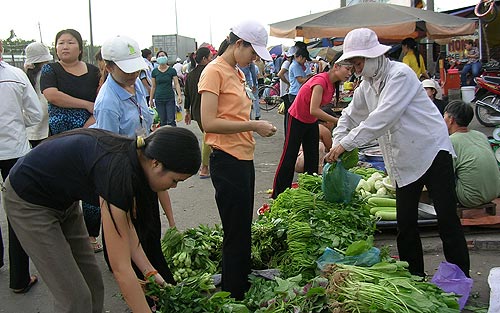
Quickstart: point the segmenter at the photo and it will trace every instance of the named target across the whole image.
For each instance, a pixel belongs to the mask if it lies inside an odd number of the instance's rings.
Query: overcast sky
[[[121,0],[91,0],[92,10],[93,40],[95,45],[101,45],[108,38],[118,34],[128,35],[138,41],[141,49],[152,45],[151,35],[159,35],[176,34],[196,38],[198,45],[204,42],[210,42],[217,48],[229,31],[230,27],[242,20],[253,19],[258,21],[268,28],[269,24],[313,13],[339,8],[341,0],[290,0],[286,1],[252,0],[185,0],[143,1]],[[12,2],[2,5],[2,14],[0,18],[0,39],[9,38],[9,32],[12,28],[18,37],[27,40],[43,41],[47,45],[53,45],[56,33],[61,29],[74,28],[80,32],[84,40],[90,41],[89,10],[89,0],[23,0],[18,3]],[[434,0],[435,11],[440,11],[463,7],[475,4],[479,0]],[[269,37],[269,45],[294,43],[293,41],[274,37]]]

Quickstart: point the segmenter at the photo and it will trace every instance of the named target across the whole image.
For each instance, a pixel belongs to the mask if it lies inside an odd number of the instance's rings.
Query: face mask
[[[163,64],[167,64],[168,58],[166,56],[162,56],[157,58],[157,63],[162,65]]]
[[[363,69],[360,75],[365,77],[370,78],[374,77],[377,73],[379,68],[379,59],[378,57],[376,58],[366,58],[365,61]]]

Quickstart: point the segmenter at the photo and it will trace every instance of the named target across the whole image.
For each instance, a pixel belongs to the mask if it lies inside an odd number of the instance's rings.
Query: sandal
[[[102,243],[101,245],[97,240],[97,239],[94,241],[89,242],[92,244],[94,251],[94,253],[98,253],[104,250],[103,249]]]
[[[31,275],[30,277],[30,281],[28,285],[24,288],[20,289],[12,289],[14,293],[19,294],[23,294],[28,292],[31,288],[33,286],[38,282],[38,277],[35,275]]]

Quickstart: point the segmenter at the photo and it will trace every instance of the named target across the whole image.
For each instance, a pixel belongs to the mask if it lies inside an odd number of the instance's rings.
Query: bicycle
[[[283,102],[280,96],[279,85],[279,78],[272,80],[270,84],[259,85],[258,87],[259,105],[262,110],[266,111],[270,111],[277,107]]]
[[[496,19],[496,18],[498,14],[498,9],[495,4],[495,0],[480,0],[476,5],[474,11],[475,15],[477,16],[484,21],[484,22],[489,23]]]

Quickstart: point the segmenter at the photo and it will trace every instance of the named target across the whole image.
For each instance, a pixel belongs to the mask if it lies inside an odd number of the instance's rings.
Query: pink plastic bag
[[[433,283],[444,291],[447,292],[452,292],[460,296],[461,296],[458,301],[460,309],[461,311],[463,309],[467,301],[472,288],[473,282],[471,278],[466,277],[462,270],[456,265],[451,263],[446,262],[442,262],[439,266],[437,271],[433,277],[431,281]]]

